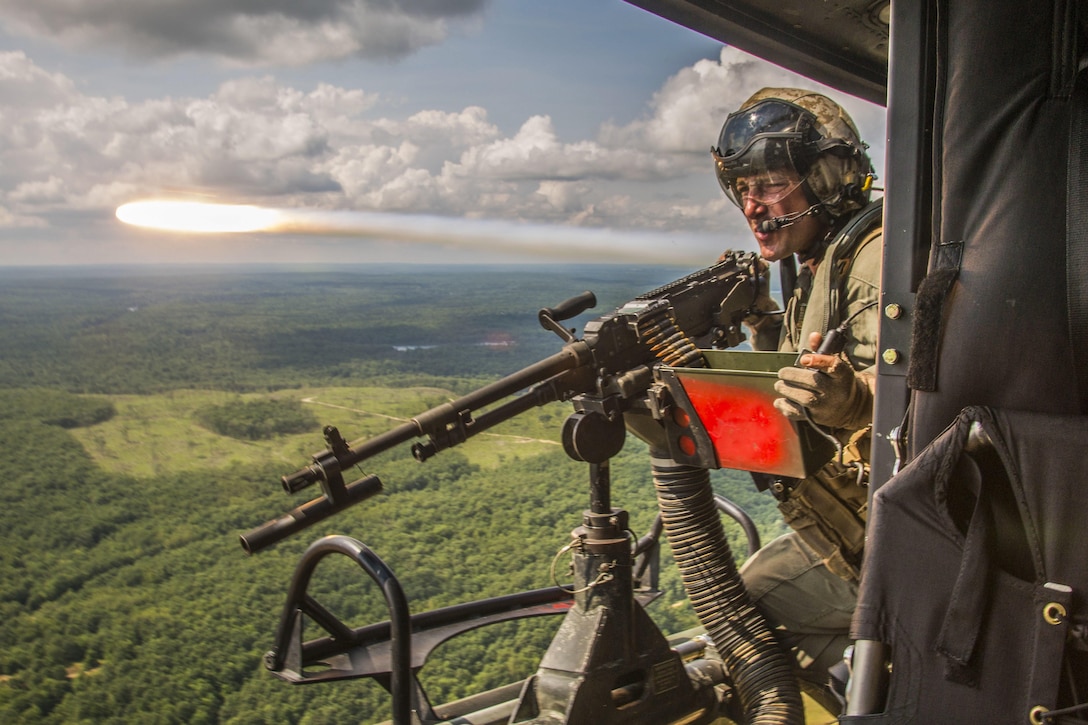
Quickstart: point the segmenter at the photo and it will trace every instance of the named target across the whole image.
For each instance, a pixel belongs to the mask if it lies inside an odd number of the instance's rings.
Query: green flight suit
[[[832,572],[825,561],[797,532],[791,532],[767,544],[744,564],[740,572],[750,594],[785,644],[795,649],[802,682],[821,688],[828,682],[828,668],[842,659],[844,649],[850,644],[849,631],[858,591],[856,580]],[[807,346],[809,332],[825,332],[879,298],[882,236],[879,228],[852,240],[841,235],[829,245],[813,276],[806,266],[798,276],[798,285],[786,302],[786,310],[779,337],[779,350],[793,352]],[[859,314],[849,325],[844,353],[856,371],[872,371],[875,366],[879,304]],[[854,431],[834,431],[844,442]]]

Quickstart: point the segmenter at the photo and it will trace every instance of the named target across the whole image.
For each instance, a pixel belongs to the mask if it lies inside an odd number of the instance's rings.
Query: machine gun
[[[295,569],[273,649],[265,656],[266,667],[285,680],[299,683],[361,677],[374,677],[392,693],[394,724],[455,722],[570,723],[709,723],[716,719],[722,699],[718,685],[733,677],[741,720],[788,723],[800,719],[800,696],[786,660],[765,622],[747,599],[715,511],[721,509],[741,522],[749,536],[749,550],[759,547],[754,525],[738,507],[712,494],[706,467],[658,463],[668,457],[668,447],[653,441],[653,430],[666,430],[673,404],[668,385],[654,374],[660,368],[705,367],[704,348],[736,346],[744,339],[740,323],[751,311],[763,280],[756,254],[730,252],[716,264],[647,293],[586,324],[581,340],[561,324],[597,304],[589,291],[539,312],[540,323],[564,340],[560,352],[459,399],[434,408],[379,436],[349,443],[331,425],[323,431],[329,448],[313,456],[313,463],[281,479],[286,492],[295,492],[319,483],[323,495],[240,536],[247,554],[260,550],[382,490],[382,482],[373,474],[345,485],[343,470],[413,438],[412,453],[421,462],[531,408],[555,401],[572,401],[575,411],[565,422],[561,439],[569,457],[590,464],[590,504],[566,548],[572,556],[573,587],[541,589],[409,616],[407,599],[391,569],[363,543],[340,535],[314,541]],[[555,613],[567,614],[535,675],[521,684],[457,704],[459,709],[432,708],[415,675],[435,646],[461,632],[498,621]],[[352,558],[381,587],[391,615],[387,622],[351,630],[306,593],[316,563],[332,553]],[[661,512],[652,532],[631,545],[627,512],[610,504],[609,460],[622,448],[632,417],[645,423],[631,429],[650,443]],[[673,647],[641,607],[656,597],[657,538],[662,529],[683,538],[687,556],[676,555],[686,587],[709,635]],[[304,615],[322,627],[329,635],[303,643]],[[717,649],[720,659],[703,658],[704,651]]]
[[[240,537],[246,553],[256,552],[381,491],[381,483],[372,475],[345,485],[343,471],[380,453],[417,438],[427,437],[411,446],[415,459],[422,461],[537,406],[589,394],[598,402],[582,401],[577,425],[595,425],[581,422],[597,413],[613,421],[651,387],[655,363],[692,367],[704,365],[700,348],[737,346],[744,338],[739,321],[748,313],[763,280],[755,271],[756,255],[749,253],[729,253],[718,263],[642,295],[586,325],[582,340],[560,324],[597,305],[592,292],[582,293],[554,307],[539,310],[540,325],[556,333],[566,343],[559,352],[454,401],[432,408],[382,435],[347,443],[334,426],[323,429],[328,449],[313,455],[313,463],[281,479],[285,492],[294,493],[319,483],[323,495]],[[582,436],[564,434],[564,444],[577,445]],[[477,411],[506,398],[512,399],[477,415]]]

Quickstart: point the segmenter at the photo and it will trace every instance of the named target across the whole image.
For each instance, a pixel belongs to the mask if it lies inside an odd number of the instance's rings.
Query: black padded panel
[[[962,267],[945,303],[934,392],[915,393],[911,447],[917,452],[949,424],[960,410],[969,404],[1050,413],[1080,413],[1069,341],[1065,283],[1066,179],[1070,95],[1075,67],[1067,35],[1072,32],[1064,0],[945,0],[945,16],[948,20],[943,67],[944,88],[938,90],[938,198],[934,200],[940,242],[963,242]]]

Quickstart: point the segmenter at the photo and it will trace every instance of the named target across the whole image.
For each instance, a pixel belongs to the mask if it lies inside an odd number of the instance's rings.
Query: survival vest
[[[812,474],[798,481],[783,481],[773,489],[785,520],[821,558],[829,570],[846,580],[858,581],[864,544],[868,504],[869,458],[871,439],[870,426],[858,431],[839,432],[843,451]],[[828,246],[808,294],[795,294],[787,303],[783,333],[783,348],[798,350],[810,331],[825,332],[839,324],[851,311],[844,309],[846,302],[842,297],[842,287],[860,251],[882,234],[882,199],[873,202],[853,218]],[[849,359],[855,368],[872,366],[876,344],[871,349],[856,349]],[[869,337],[875,340],[874,330]]]

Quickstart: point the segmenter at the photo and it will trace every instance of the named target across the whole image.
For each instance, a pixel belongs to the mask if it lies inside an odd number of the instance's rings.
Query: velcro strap
[[[958,275],[962,259],[963,241],[938,244],[933,268],[919,286],[914,303],[910,360],[907,376],[907,385],[914,390],[931,392],[937,389],[938,360],[946,300]]]
[[[990,566],[989,553],[990,526],[987,501],[987,487],[979,482],[976,486],[978,493],[963,547],[959,569],[943,623],[937,638],[936,649],[945,659],[945,677],[950,681],[969,686],[978,686],[977,663],[971,662],[986,613],[986,600],[989,594],[987,583]],[[979,475],[971,456],[962,453],[962,448],[950,452],[949,458],[941,467],[947,471],[957,458],[961,464],[971,467],[977,482]]]

